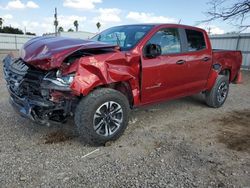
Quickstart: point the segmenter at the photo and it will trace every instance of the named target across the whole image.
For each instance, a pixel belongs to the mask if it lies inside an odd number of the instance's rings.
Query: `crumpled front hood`
[[[89,49],[111,48],[115,48],[117,46],[109,44],[95,41],[88,40],[76,39],[61,37],[54,37],[48,36],[50,37],[37,37],[32,39],[26,43],[24,45],[21,50],[21,57],[25,62],[41,69],[48,70],[60,67],[64,59],[68,56],[76,51],[80,50]]]

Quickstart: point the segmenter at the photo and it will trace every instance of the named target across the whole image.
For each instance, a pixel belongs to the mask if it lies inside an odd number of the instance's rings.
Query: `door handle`
[[[186,63],[186,61],[184,60],[180,60],[176,62],[176,64],[181,65]]]
[[[210,60],[210,58],[209,57],[205,57],[201,60],[205,62],[206,62]]]

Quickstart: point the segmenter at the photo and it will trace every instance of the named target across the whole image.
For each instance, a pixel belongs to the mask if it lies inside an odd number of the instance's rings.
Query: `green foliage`
[[[58,32],[63,32],[64,31],[63,27],[60,26],[58,29]]]
[[[35,35],[33,36],[37,35],[35,33],[27,32],[24,34],[29,35]]]
[[[100,30],[101,24],[102,23],[98,22],[96,24],[98,30]]]
[[[77,20],[75,20],[74,23],[73,23],[76,29],[76,33],[78,30],[78,28],[79,24]]]
[[[17,28],[14,28],[10,26],[5,26],[2,28],[0,28],[0,33],[4,33],[17,34],[24,34],[23,31]]]
[[[3,18],[0,18],[0,28],[2,28],[3,22]]]

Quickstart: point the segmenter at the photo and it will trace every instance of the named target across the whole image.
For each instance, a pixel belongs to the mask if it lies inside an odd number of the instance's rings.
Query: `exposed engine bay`
[[[15,108],[21,115],[39,123],[49,125],[50,121],[60,122],[61,123],[66,121],[67,117],[74,115],[74,110],[78,100],[77,96],[72,94],[70,87],[69,88],[70,84],[73,80],[73,75],[62,76],[59,71],[53,70],[49,71],[45,71],[38,69],[26,64],[22,59],[13,59],[9,56],[4,59],[4,75],[7,82],[7,87],[9,91],[10,95],[10,101]]]

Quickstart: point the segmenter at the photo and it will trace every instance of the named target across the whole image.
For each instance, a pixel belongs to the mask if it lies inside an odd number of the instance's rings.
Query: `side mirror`
[[[157,44],[147,44],[144,51],[146,57],[150,58],[154,58],[161,55],[162,53],[161,46]]]

